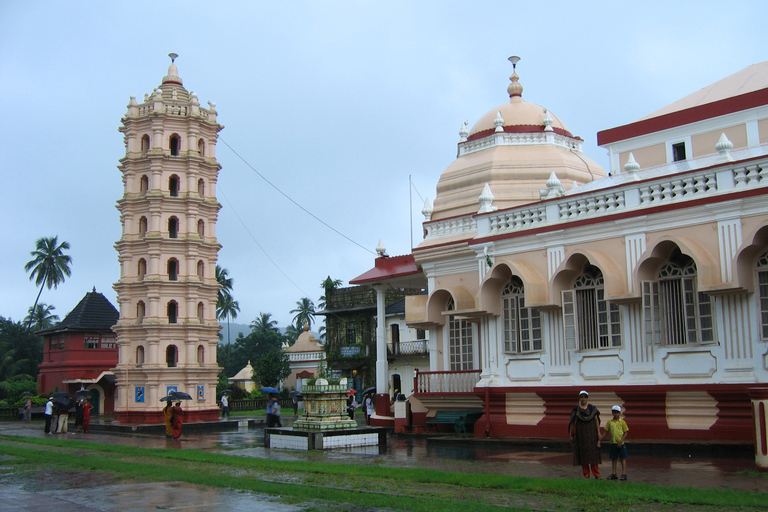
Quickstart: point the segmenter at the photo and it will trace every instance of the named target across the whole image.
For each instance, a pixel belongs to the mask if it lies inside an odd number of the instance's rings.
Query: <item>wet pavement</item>
[[[42,430],[42,423],[0,422],[0,434],[78,439],[99,443],[120,444],[150,448],[219,450],[230,455],[292,461],[363,464],[405,468],[424,468],[464,472],[489,473],[536,477],[581,479],[580,468],[572,466],[572,459],[563,443],[542,441],[517,444],[491,439],[476,439],[449,435],[438,437],[389,436],[386,447],[366,447],[308,452],[268,449],[263,446],[263,428],[249,428],[247,419],[241,419],[239,428],[216,432],[186,432],[180,441],[166,440],[162,435],[97,432],[46,436]],[[26,481],[9,473],[0,474],[0,510],[18,511],[67,510],[133,511],[169,509],[189,511],[212,510],[224,507],[231,510],[290,512],[302,510],[301,506],[284,504],[267,495],[179,483],[169,485],[105,482],[100,485],[71,483],[55,486]],[[658,485],[705,488],[726,488],[768,493],[768,472],[759,472],[750,451],[738,446],[725,450],[727,456],[714,456],[693,446],[679,445],[650,449],[639,443],[636,450],[630,441],[627,468],[630,481]],[[600,467],[603,478],[610,474],[611,464],[606,452]]]

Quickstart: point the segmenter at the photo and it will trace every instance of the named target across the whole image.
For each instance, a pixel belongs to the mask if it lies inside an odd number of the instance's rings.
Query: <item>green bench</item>
[[[450,424],[454,425],[455,433],[467,433],[467,427],[471,428],[474,424],[483,414],[483,410],[438,410],[433,418],[428,418],[426,427],[428,433],[430,425]]]

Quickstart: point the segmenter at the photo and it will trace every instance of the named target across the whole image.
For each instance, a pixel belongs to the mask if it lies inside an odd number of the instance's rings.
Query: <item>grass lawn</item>
[[[237,456],[192,449],[176,450],[152,449],[68,439],[34,438],[15,436],[0,436],[0,454],[5,471],[33,472],[53,467],[62,472],[72,471],[108,474],[120,479],[144,482],[180,481],[199,485],[256,492],[280,497],[283,501],[300,505],[304,511],[361,511],[390,510],[479,512],[505,510],[598,511],[648,510],[653,511],[764,511],[768,506],[768,494],[734,490],[679,488],[628,482],[618,486],[613,482],[521,477],[505,475],[460,473],[425,469],[391,468],[369,465],[285,461]]]

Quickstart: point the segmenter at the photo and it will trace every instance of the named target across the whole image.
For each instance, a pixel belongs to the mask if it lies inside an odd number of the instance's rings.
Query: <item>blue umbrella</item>
[[[260,390],[262,392],[273,394],[278,394],[281,392],[275,388],[271,387],[261,387]]]

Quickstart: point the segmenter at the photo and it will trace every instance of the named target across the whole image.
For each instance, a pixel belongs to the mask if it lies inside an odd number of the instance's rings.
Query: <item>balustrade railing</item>
[[[427,240],[459,236],[491,236],[515,232],[533,228],[618,213],[699,199],[746,188],[768,185],[768,159],[763,158],[743,164],[734,164],[712,168],[710,161],[703,161],[698,165],[710,165],[702,169],[677,173],[660,174],[667,170],[663,167],[651,169],[652,177],[644,180],[642,172],[638,173],[638,181],[626,180],[606,189],[573,193],[553,200],[485,214],[475,214],[424,223]],[[697,165],[693,160],[689,165]]]
[[[388,355],[395,356],[428,355],[427,340],[418,340],[416,341],[410,341],[394,343],[387,343],[387,349]]]
[[[480,381],[480,370],[464,370],[462,371],[441,371],[417,372],[414,378],[414,385],[415,393],[469,393],[473,392],[475,385]]]

